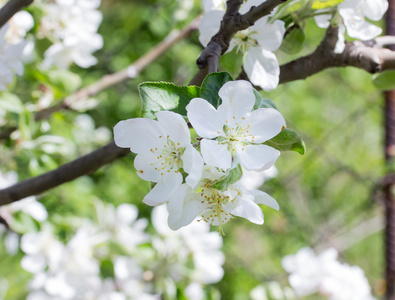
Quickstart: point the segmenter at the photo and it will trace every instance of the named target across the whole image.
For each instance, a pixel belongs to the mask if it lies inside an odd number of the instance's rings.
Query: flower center
[[[212,182],[207,182],[196,192],[200,193],[201,198],[202,198],[201,202],[207,205],[207,208],[203,211],[202,216],[203,220],[210,225],[219,225],[218,233],[225,235],[222,228],[222,224],[227,223],[234,218],[229,212],[224,209],[223,205],[229,202],[233,202],[235,197],[231,198],[229,195],[225,195],[224,192],[218,190],[211,187]]]
[[[180,168],[182,168],[182,162],[181,157],[185,149],[184,147],[181,147],[179,142],[176,143],[169,139],[169,136],[166,137],[166,144],[164,144],[162,149],[154,148],[149,150],[156,155],[156,161],[151,164],[157,172],[158,171],[162,176],[166,173],[171,173],[169,172],[173,171],[178,174]],[[159,136],[159,139],[162,139],[162,136]]]
[[[223,128],[225,135],[224,137],[220,137],[217,139],[220,144],[227,143],[229,152],[233,155],[238,151],[244,151],[244,146],[251,143],[255,143],[255,136],[250,133],[250,129],[251,125],[250,123],[237,123],[237,122],[232,125],[227,125],[230,123],[226,119],[226,123]],[[242,117],[242,121],[246,121],[244,117]],[[232,119],[235,119],[234,115]]]
[[[236,55],[241,49],[242,53],[245,53],[248,49],[248,48],[252,46],[253,47],[259,46],[259,44],[255,38],[254,39],[254,35],[258,33],[257,32],[250,29],[245,29],[247,30],[240,31],[235,35],[233,39],[234,39],[237,46],[236,51]]]

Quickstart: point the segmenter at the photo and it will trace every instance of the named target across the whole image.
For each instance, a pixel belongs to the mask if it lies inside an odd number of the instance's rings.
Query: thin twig
[[[180,31],[176,32],[172,32],[160,43],[153,48],[146,54],[126,68],[118,72],[108,75],[106,75],[99,80],[69,96],[60,103],[56,105],[40,111],[35,114],[35,119],[40,120],[48,118],[54,112],[72,107],[72,104],[80,100],[93,96],[106,89],[130,79],[134,78],[139,75],[140,72],[155,60],[165,53],[172,46],[182,39],[188,36],[197,29],[201,17],[199,17],[186,26]]]
[[[33,1],[34,0],[9,0],[0,10],[0,28],[4,26],[15,14],[23,8],[30,5]]]

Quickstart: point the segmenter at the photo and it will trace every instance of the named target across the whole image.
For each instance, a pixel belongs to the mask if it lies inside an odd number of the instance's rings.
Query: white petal
[[[207,101],[201,98],[194,98],[186,107],[187,111],[187,115],[189,120],[196,132],[199,136],[209,138],[213,138],[217,137],[221,135],[225,135],[223,131],[223,124],[220,120],[218,116],[216,109]]]
[[[381,20],[384,14],[387,10],[389,4],[387,0],[365,0],[362,6],[363,12],[365,16],[372,20],[377,21]]]
[[[26,31],[30,30],[34,25],[34,20],[32,16],[26,11],[19,11],[14,15],[12,19],[13,25],[15,25],[20,28],[24,29]]]
[[[244,1],[240,9],[240,14],[244,14],[248,12],[252,7],[253,6],[258,6],[264,2],[265,1],[259,0],[247,0],[249,1]]]
[[[258,204],[263,204],[272,208],[276,210],[279,210],[279,206],[275,199],[271,197],[271,196],[264,192],[259,190],[253,190],[248,192],[254,196],[254,202]]]
[[[189,174],[186,178],[186,183],[192,187],[193,188],[196,186],[202,176],[204,163],[202,158],[198,151],[191,145],[187,145],[187,146],[184,153],[182,157],[183,165],[184,170]]]
[[[224,208],[230,212],[233,215],[245,218],[249,220],[251,222],[257,224],[263,224],[264,220],[263,218],[263,214],[261,209],[257,204],[250,200],[241,198],[240,201],[237,201],[238,204],[232,207],[232,202],[229,202],[229,206],[228,204],[224,205]]]
[[[202,2],[205,13],[206,12],[213,10],[217,10],[222,8],[223,0],[203,0]]]
[[[329,27],[330,23],[329,21],[333,18],[332,17],[330,14],[322,14],[320,15],[316,15],[315,14],[314,19],[318,27],[322,28],[326,28]],[[324,10],[318,10],[315,12],[320,13]]]
[[[279,111],[273,108],[263,108],[253,111],[247,119],[248,123],[251,123],[249,130],[250,134],[254,137],[254,143],[262,143],[278,135],[281,131],[286,125],[285,121],[283,117]]]
[[[382,29],[366,21],[361,11],[356,11],[352,8],[345,8],[338,11],[343,18],[346,27],[348,35],[351,37],[363,40],[368,40],[373,38],[382,33]]]
[[[138,118],[121,121],[115,125],[114,130],[114,138],[115,142],[118,147],[130,148],[135,153],[145,152],[150,149],[158,148],[165,144],[164,140],[166,136],[165,131],[159,126],[158,122],[150,119]]]
[[[36,220],[40,222],[42,222],[46,220],[48,216],[48,212],[43,204],[35,200],[35,198],[30,198],[28,199],[21,201],[27,204],[22,207],[22,211],[28,214]],[[28,200],[27,201],[27,202],[24,201]]]
[[[266,50],[273,51],[277,50],[280,46],[283,40],[285,32],[285,26],[283,21],[277,20],[272,23],[267,23],[267,18],[262,18],[255,23],[250,29],[258,33],[252,36],[252,38],[255,38],[260,46]]]
[[[222,100],[222,104],[218,108],[218,114],[223,124],[232,125],[241,122],[241,118],[251,111],[255,103],[255,96],[253,92],[253,88],[251,84],[247,81],[241,80],[236,81],[230,81],[224,84],[221,88],[218,93],[219,96]]]
[[[134,165],[137,171],[138,176],[146,181],[157,182],[161,180],[161,172],[160,172],[154,168],[158,168],[158,164],[154,164],[158,161],[157,159],[157,155],[153,153],[149,152],[141,152],[135,157],[134,161]]]
[[[181,173],[170,172],[170,173],[163,175],[163,179],[157,183],[153,189],[144,197],[143,202],[148,205],[153,206],[161,205],[169,200],[169,198],[176,189],[179,188],[182,183],[182,177]]]
[[[260,86],[264,90],[268,91],[273,89],[277,87],[279,80],[280,68],[276,56],[271,52],[266,50],[259,47],[250,47],[246,55],[243,66],[251,82],[255,85]]]
[[[173,194],[168,204],[168,209],[169,213],[168,222],[169,227],[173,230],[176,230],[189,224],[194,220],[205,207],[204,203],[194,198],[194,192],[187,186],[189,185],[184,184]]]
[[[202,155],[206,164],[212,166],[217,167],[223,169],[228,169],[231,167],[232,159],[231,155],[227,148],[227,145],[220,144],[216,141],[203,139],[201,142],[201,149]]]
[[[265,170],[271,167],[275,162],[280,155],[279,151],[273,148],[266,145],[248,145],[244,147],[244,150],[237,151],[237,154],[243,167],[248,170],[260,171]]]
[[[176,113],[168,111],[161,111],[157,113],[158,122],[160,126],[164,129],[166,133],[173,142],[179,142],[184,148],[186,144],[190,144],[190,132],[186,123],[182,116]]]
[[[39,273],[39,272],[44,270],[47,264],[46,265],[46,260],[44,255],[42,254],[38,254],[34,255],[26,255],[22,258],[21,263],[22,268],[31,273]]]
[[[343,52],[345,48],[345,27],[343,24],[339,24],[338,29],[338,40],[335,46],[334,53],[335,53],[339,54]]]
[[[200,21],[199,26],[199,40],[204,47],[206,47],[208,43],[209,43],[211,39],[219,30],[221,21],[223,17],[225,11],[213,10],[205,13]]]

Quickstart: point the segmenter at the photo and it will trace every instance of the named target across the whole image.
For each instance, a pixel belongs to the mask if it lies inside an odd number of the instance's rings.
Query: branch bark
[[[101,167],[127,155],[131,151],[127,148],[118,148],[113,141],[107,145],[102,147],[91,153],[81,157],[58,168],[52,171],[24,181],[22,181],[10,187],[0,190],[0,206],[5,205],[32,195],[36,195],[62,184],[73,180],[79,177],[92,173]]]
[[[388,49],[380,48],[380,44],[374,41],[364,42],[357,41],[351,42],[347,42],[345,49],[341,54],[334,53],[334,49],[337,39],[337,28],[330,25],[322,42],[313,53],[290,62],[280,67],[280,83],[284,83],[292,81],[306,78],[328,68],[337,67],[344,67],[351,66],[362,69],[370,73],[375,73],[387,70],[391,70],[395,69],[395,52]],[[391,43],[389,38],[385,40],[381,39],[381,43]],[[395,39],[391,39],[392,44]]]
[[[25,7],[30,5],[33,1],[34,0],[9,0],[0,10],[0,28],[4,26],[8,21],[8,20],[12,18],[14,14],[15,14],[20,10]]]
[[[227,9],[221,23],[220,29],[217,34],[213,36],[211,40],[201,54],[197,60],[197,65],[199,69],[204,69],[208,68],[208,73],[217,71],[217,68],[220,56],[225,53],[229,46],[230,41],[238,31],[246,29],[254,24],[258,20],[263,17],[270,14],[273,9],[279,5],[287,1],[288,0],[268,0],[258,6],[250,8],[250,11],[241,16],[238,11],[243,1],[241,0],[227,0]]]

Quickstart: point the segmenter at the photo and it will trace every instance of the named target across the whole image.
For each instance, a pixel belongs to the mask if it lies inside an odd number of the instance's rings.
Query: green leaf
[[[395,71],[384,71],[386,72],[378,73],[374,74],[372,77],[373,84],[379,89],[384,90],[391,90],[395,89]]]
[[[266,98],[262,98],[260,94],[257,90],[254,89],[255,101],[255,103],[253,109],[254,110],[261,108],[273,108],[277,110],[279,110],[278,109],[275,104],[272,100]]]
[[[218,95],[218,93],[220,89],[226,82],[233,81],[233,79],[228,72],[219,72],[217,73],[212,73],[207,76],[204,80],[201,86],[201,88],[200,97],[208,101],[209,102],[216,108],[221,104],[221,100]]]
[[[155,119],[158,111],[172,111],[180,114],[186,116],[186,107],[190,100],[200,96],[200,88],[196,86],[177,86],[172,83],[164,82],[146,82],[139,85],[139,90],[142,101],[142,111],[141,116],[145,118]]]
[[[0,109],[6,111],[15,113],[19,113],[23,112],[24,108],[23,104],[19,98],[15,95],[10,93],[5,92],[0,94]]]
[[[303,29],[299,27],[294,27],[286,34],[284,39],[281,45],[280,49],[284,52],[288,54],[295,54],[299,52],[303,49],[303,45],[305,40],[305,35]]]
[[[225,177],[221,180],[212,185],[211,187],[222,191],[226,190],[229,186],[229,185],[234,183],[238,181],[242,176],[242,169],[240,164],[237,165],[237,166],[231,169],[230,170],[227,176]]]
[[[281,19],[297,11],[303,7],[307,4],[308,4],[309,0],[295,0],[293,1],[289,1],[279,6],[277,10],[273,16],[272,17],[273,20]]]
[[[67,70],[63,70],[59,69],[60,70],[53,70],[48,72],[47,77],[48,83],[52,86],[56,88],[63,94],[67,95],[77,90],[81,85],[82,81],[80,76],[74,73]]]
[[[287,128],[285,128],[276,136],[270,140],[264,143],[265,144],[274,148],[281,151],[286,151],[288,150],[295,151],[303,155],[304,154],[306,150],[305,145],[303,141],[297,132],[294,131]]]

